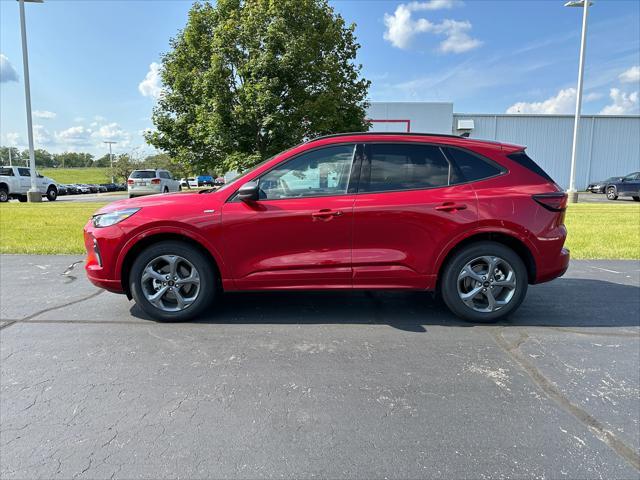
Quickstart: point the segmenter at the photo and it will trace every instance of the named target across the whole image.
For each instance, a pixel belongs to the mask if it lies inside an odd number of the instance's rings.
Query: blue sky
[[[350,22],[356,22],[364,76],[372,80],[371,101],[453,101],[456,113],[570,113],[574,108],[582,9],[563,7],[563,0],[515,1],[456,0],[394,1],[351,0],[330,2]],[[150,115],[159,86],[152,66],[169,47],[169,39],[184,25],[191,2],[166,0],[124,1],[77,1],[45,0],[44,4],[26,4],[36,147],[53,151],[76,150],[100,154],[107,150],[103,140],[116,140],[115,152],[148,153],[140,132],[152,126]],[[633,0],[598,0],[590,10],[585,82],[584,113],[639,114],[640,66],[640,2]],[[0,81],[0,144],[26,146],[26,124],[18,10],[16,0],[0,0]]]

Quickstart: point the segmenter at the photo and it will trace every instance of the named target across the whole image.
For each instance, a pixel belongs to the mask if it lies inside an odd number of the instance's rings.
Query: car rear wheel
[[[163,193],[169,193],[169,189],[166,185],[163,190]]]
[[[473,322],[488,323],[497,321],[515,311],[523,301],[528,287],[527,270],[521,258],[510,248],[495,242],[478,242],[470,245],[457,252],[446,265],[441,278],[440,287],[443,300],[450,310],[460,318]]]
[[[186,243],[175,241],[167,241],[155,244],[144,250],[134,261],[129,280],[130,290],[135,301],[152,318],[162,321],[186,321],[202,313],[214,298],[216,281],[215,271],[208,258],[196,248]]]
[[[618,196],[615,187],[608,187],[606,193],[607,198],[610,200],[617,200]]]
[[[56,200],[58,195],[57,189],[54,187],[49,187],[46,194],[48,201],[52,201],[51,202]]]

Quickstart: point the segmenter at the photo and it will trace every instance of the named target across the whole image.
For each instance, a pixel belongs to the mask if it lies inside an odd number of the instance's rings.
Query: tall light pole
[[[582,99],[583,87],[584,65],[586,45],[588,9],[592,2],[583,0],[572,0],[565,3],[565,7],[582,7],[583,11],[582,28],[580,54],[577,89],[576,96],[576,109],[575,113],[571,162],[570,175],[570,181],[568,193],[569,197],[568,199],[570,203],[578,203],[578,194],[575,185],[576,164],[578,151],[578,141]]]
[[[24,79],[26,103],[27,125],[27,130],[29,150],[29,161],[31,186],[27,194],[28,202],[42,202],[42,196],[37,187],[33,134],[32,117],[29,74],[25,14],[25,10],[24,5],[25,1],[33,3],[43,3],[43,0],[19,0],[23,61]]]
[[[111,183],[115,183],[114,181],[113,168],[113,164],[112,145],[118,142],[112,141],[105,141],[102,143],[108,144],[109,146],[109,153],[111,172]]]

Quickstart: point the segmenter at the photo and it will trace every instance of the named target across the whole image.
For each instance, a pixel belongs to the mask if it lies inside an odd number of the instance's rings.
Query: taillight
[[[555,212],[562,212],[566,210],[568,197],[565,192],[551,192],[553,193],[536,194],[531,197],[539,204],[548,210]]]
[[[156,184],[160,184],[161,182],[162,181],[158,178],[153,178],[155,179],[152,179],[150,183],[155,185]]]
[[[128,179],[127,182],[128,185],[132,185],[134,184],[134,180],[130,179]]]

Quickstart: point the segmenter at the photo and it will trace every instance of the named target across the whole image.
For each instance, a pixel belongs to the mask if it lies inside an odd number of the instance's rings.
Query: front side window
[[[629,181],[636,180],[640,178],[640,173],[634,173],[624,177],[625,182],[626,181]]]
[[[362,190],[369,192],[378,192],[422,189],[446,186],[449,184],[450,166],[439,147],[430,145],[406,144],[369,144],[366,149],[369,160],[366,176]]]
[[[302,154],[287,162],[274,168],[259,179],[260,199],[277,199],[336,195],[347,194],[350,176],[355,149],[355,145],[349,144],[323,148]]]

